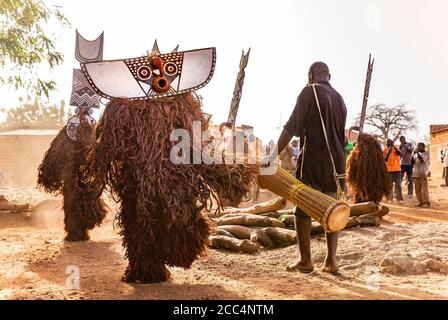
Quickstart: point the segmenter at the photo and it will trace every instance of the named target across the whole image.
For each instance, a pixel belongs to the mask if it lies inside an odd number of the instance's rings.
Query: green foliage
[[[2,113],[6,114],[6,121],[0,124],[0,131],[16,130],[21,129],[60,129],[65,123],[66,119],[65,102],[62,100],[60,105],[46,105],[38,98],[32,100],[29,96],[25,102],[22,98],[20,107],[4,110],[0,110]]]
[[[44,80],[38,75],[37,67],[41,65],[48,65],[51,69],[62,63],[63,59],[63,54],[55,49],[56,36],[45,31],[44,28],[53,20],[64,26],[68,26],[69,22],[58,8],[46,6],[42,0],[0,0],[0,71],[0,84],[13,86],[16,90],[23,87],[39,96],[43,94],[48,97],[50,91],[55,90],[55,82],[52,80]],[[5,67],[9,67],[7,71]]]

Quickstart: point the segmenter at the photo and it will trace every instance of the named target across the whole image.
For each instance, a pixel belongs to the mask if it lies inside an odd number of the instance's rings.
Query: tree
[[[365,121],[365,125],[373,129],[372,134],[376,135],[384,140],[391,139],[395,142],[402,135],[406,133],[418,129],[415,110],[409,110],[405,104],[400,104],[394,107],[388,107],[383,104],[376,104],[368,108]],[[356,124],[359,125],[359,121],[360,115],[356,120]]]
[[[0,111],[6,114],[6,121],[0,124],[0,130],[4,131],[6,130],[29,129],[60,129],[65,123],[66,118],[65,109],[65,102],[61,100],[61,105],[45,105],[40,99],[36,98],[33,101],[29,96],[26,101],[20,98],[21,105],[18,107]]]
[[[69,25],[68,21],[60,10],[55,7],[49,7],[41,0],[0,0],[0,84],[12,86],[16,89],[25,88],[39,96],[44,94],[48,97],[50,91],[54,90],[56,85],[53,80],[45,80],[40,77],[37,72],[37,67],[43,64],[48,66],[52,69],[63,62],[63,54],[55,49],[56,35],[46,33],[44,29],[50,21],[55,20],[65,27]]]

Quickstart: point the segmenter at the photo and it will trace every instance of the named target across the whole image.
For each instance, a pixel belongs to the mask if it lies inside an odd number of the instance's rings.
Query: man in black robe
[[[336,199],[337,187],[330,155],[325,138],[318,107],[311,86],[306,86],[299,95],[296,106],[284,128],[277,145],[279,154],[294,136],[300,137],[300,147],[302,151],[298,161],[296,177],[304,183]],[[331,77],[327,65],[321,62],[316,62],[309,69],[309,84],[315,84],[323,119],[327,132],[329,146],[334,160],[337,174],[344,174],[346,169],[345,164],[345,127],[347,112],[343,98],[329,83]],[[295,207],[295,225],[301,259],[286,268],[291,271],[296,270],[306,273],[312,272],[314,268],[312,261],[310,248],[311,220],[303,211]],[[326,233],[327,253],[323,268],[323,272],[337,273],[338,269],[336,256],[338,233]],[[344,181],[340,180],[340,185],[344,187]]]

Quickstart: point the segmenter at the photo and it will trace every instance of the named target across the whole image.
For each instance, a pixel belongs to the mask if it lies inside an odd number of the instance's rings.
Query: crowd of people
[[[443,165],[443,169],[444,187],[448,187],[448,143],[445,148],[441,151],[441,160]]]
[[[411,143],[407,142],[403,135],[400,139],[400,145],[397,147],[391,139],[388,139],[384,151],[384,156],[388,171],[394,187],[387,200],[391,202],[395,199],[400,203],[403,203],[402,182],[406,174],[407,193],[408,197],[413,197],[414,191],[418,201],[417,207],[430,207],[428,183],[429,172],[429,154],[426,150],[426,145],[420,141],[415,149]]]
[[[414,148],[413,144],[407,141],[406,137],[401,136],[399,140],[400,142],[398,146],[390,139],[387,140],[383,150],[384,158],[389,174],[391,180],[393,184],[393,189],[387,199],[388,202],[398,201],[401,205],[404,201],[402,184],[406,177],[405,184],[407,187],[407,195],[410,199],[415,195],[418,202],[417,207],[430,207],[428,180],[430,173],[429,167],[430,157],[425,145],[422,141]],[[297,167],[297,161],[301,151],[299,145],[299,140],[295,139],[280,153],[280,161],[281,167],[295,175]],[[444,186],[448,186],[448,145],[441,153],[441,159],[444,166],[444,172],[443,176],[445,180]],[[346,150],[348,156],[353,147],[347,139]]]

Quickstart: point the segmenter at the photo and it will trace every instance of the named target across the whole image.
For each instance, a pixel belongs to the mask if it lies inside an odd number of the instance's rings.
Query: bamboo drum
[[[277,171],[274,175],[259,175],[258,180],[260,188],[266,189],[290,201],[312,218],[321,224],[326,232],[330,233],[339,231],[344,229],[349,221],[350,213],[350,207],[346,202],[337,200],[314,189],[304,184],[294,177],[289,172],[279,167]]]

